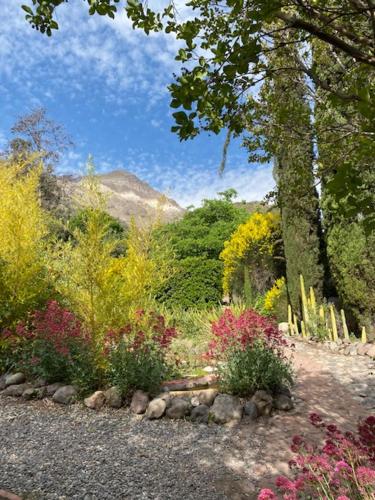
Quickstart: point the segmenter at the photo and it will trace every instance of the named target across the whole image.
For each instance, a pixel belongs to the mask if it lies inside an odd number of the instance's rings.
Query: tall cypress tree
[[[282,224],[282,233],[286,263],[286,273],[288,293],[293,309],[298,311],[300,294],[299,275],[303,274],[307,288],[312,286],[319,295],[323,294],[324,272],[324,247],[322,243],[319,204],[313,168],[314,163],[313,132],[311,121],[311,107],[307,97],[307,90],[303,75],[292,69],[289,74],[286,69],[278,73],[277,68],[290,66],[290,59],[296,57],[295,49],[286,47],[282,56],[278,53],[269,57],[268,66],[274,69],[273,78],[264,83],[258,99],[251,103],[252,114],[249,118],[251,136],[247,139],[246,144],[254,154],[250,156],[258,159],[257,151],[261,146],[268,154],[265,159],[273,159],[275,177],[277,184],[277,201],[281,212]]]

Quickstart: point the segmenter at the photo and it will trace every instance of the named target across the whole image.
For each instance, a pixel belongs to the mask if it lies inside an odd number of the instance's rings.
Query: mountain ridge
[[[95,176],[98,181],[100,190],[104,193],[108,194],[108,203],[107,210],[109,214],[118,219],[125,225],[129,225],[130,221],[134,219],[136,223],[147,223],[159,218],[163,222],[170,222],[182,217],[185,211],[175,200],[164,195],[142,180],[134,174],[126,170],[122,170],[118,169],[104,174],[96,174]],[[85,176],[64,175],[60,177],[68,198],[73,199],[80,191]]]

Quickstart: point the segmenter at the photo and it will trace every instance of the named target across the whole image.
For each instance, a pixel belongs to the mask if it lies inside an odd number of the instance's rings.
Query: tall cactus
[[[348,328],[347,326],[345,313],[343,309],[342,308],[340,312],[341,314],[341,318],[342,322],[343,332],[345,340],[349,341],[350,340]]]
[[[333,340],[336,341],[338,340],[338,333],[336,319],[334,307],[331,303],[329,307],[330,313],[331,322],[332,334]]]

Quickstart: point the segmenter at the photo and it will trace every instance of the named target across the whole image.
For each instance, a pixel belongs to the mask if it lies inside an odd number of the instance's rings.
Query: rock
[[[6,376],[5,374],[0,376],[0,391],[4,390],[6,387],[6,385],[5,380]]]
[[[265,391],[264,390],[260,390],[256,392],[252,398],[252,401],[256,404],[259,415],[264,416],[269,416],[271,413],[273,404],[273,400],[272,396]]]
[[[198,423],[207,424],[208,423],[209,415],[209,407],[205,405],[200,405],[192,409],[190,419],[194,422]]]
[[[371,345],[372,344],[362,343],[358,346],[357,353],[359,355],[366,355],[367,351],[370,349]]]
[[[359,344],[354,344],[349,347],[348,354],[351,356],[357,355],[357,351],[359,346]]]
[[[207,373],[211,373],[215,372],[215,368],[212,366],[207,366],[203,368],[203,371]]]
[[[84,403],[86,407],[96,410],[100,410],[103,406],[105,402],[105,396],[104,392],[100,391],[96,391],[90,396],[84,399]]]
[[[122,398],[120,389],[116,386],[113,386],[104,392],[106,403],[107,405],[112,408],[121,408],[122,404]]]
[[[67,405],[71,403],[76,399],[77,395],[77,391],[74,386],[69,385],[68,386],[64,386],[57,389],[52,398],[53,401],[57,403]]]
[[[23,393],[22,397],[27,400],[36,399],[43,399],[46,395],[46,387],[34,387],[26,389]]]
[[[162,417],[165,411],[167,406],[166,401],[160,398],[154,398],[149,404],[145,414],[146,418],[150,419],[157,419]]]
[[[143,391],[139,390],[137,390],[133,395],[130,407],[131,411],[136,414],[144,414],[146,411],[149,404],[149,398],[148,394]]]
[[[282,394],[287,396],[291,398],[292,396],[292,394],[288,386],[284,385],[283,385],[281,386],[280,386],[277,392],[277,394]]]
[[[7,386],[23,384],[25,382],[26,378],[24,374],[20,372],[16,373],[7,375],[5,378],[5,385],[7,388]]]
[[[40,377],[38,377],[32,384],[34,388],[37,388],[47,386],[47,382],[44,378]]]
[[[217,380],[217,376],[211,374],[201,377],[189,378],[170,381],[166,382],[162,384],[163,391],[182,391],[207,387],[214,384]]]
[[[169,393],[164,393],[170,395],[170,397],[177,398],[175,397],[182,398],[190,398],[193,406],[197,406],[200,404],[204,404],[208,406],[211,406],[218,393],[217,389],[197,389],[199,390],[183,391],[172,391]],[[163,398],[163,395],[158,396]]]
[[[368,348],[366,354],[367,356],[375,358],[375,344],[370,344],[371,347]]]
[[[23,384],[11,385],[6,387],[5,390],[2,391],[2,395],[5,396],[20,397],[23,395],[24,391],[30,388],[30,384],[25,383]]]
[[[198,398],[201,405],[212,406],[218,394],[218,390],[214,389],[208,389],[206,390],[199,391]]]
[[[190,400],[192,407],[198,407],[200,404],[198,396],[192,396]]]
[[[279,394],[274,398],[273,403],[274,408],[284,411],[288,411],[294,408],[294,405],[292,399],[286,395],[283,394]]]
[[[279,332],[283,334],[284,335],[288,335],[289,333],[289,326],[288,322],[282,322],[278,324],[278,328]]]
[[[219,394],[215,399],[213,405],[210,409],[209,414],[209,418],[212,418],[213,421],[218,424],[223,424],[236,423],[240,421],[242,417],[243,409],[240,401],[238,397],[225,394]]]
[[[250,417],[251,420],[256,420],[258,417],[258,409],[256,404],[252,401],[249,401],[245,403],[244,408],[244,414],[249,417]]]
[[[162,399],[166,404],[166,408],[169,408],[171,404],[173,397],[177,397],[170,392],[164,392],[155,397],[154,399]],[[185,397],[185,392],[183,391],[181,392],[180,390],[179,395],[183,394],[182,395],[181,397]]]
[[[166,414],[169,418],[174,419],[180,419],[186,417],[190,412],[190,405],[188,401],[184,399],[180,398],[174,398],[171,403],[171,406],[167,409]]]
[[[52,397],[58,389],[59,389],[64,386],[62,383],[56,383],[48,385],[47,384],[46,391],[46,396],[48,397]]]

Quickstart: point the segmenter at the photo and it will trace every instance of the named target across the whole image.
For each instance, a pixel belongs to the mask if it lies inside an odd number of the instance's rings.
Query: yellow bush
[[[265,214],[259,213],[252,214],[247,222],[240,225],[234,233],[229,241],[225,242],[223,251],[221,252],[220,257],[224,262],[224,270],[223,285],[224,293],[230,293],[233,277],[240,264],[246,260],[251,261],[251,257],[268,256],[272,256],[274,251],[275,237],[279,230],[280,222],[280,218],[278,214],[270,212]]]
[[[282,295],[285,291],[285,278],[283,277],[276,280],[273,286],[266,294],[264,300],[264,309],[269,313],[274,313],[277,305]]]
[[[124,326],[136,309],[146,307],[152,300],[155,292],[166,277],[169,263],[166,247],[157,246],[153,234],[153,226],[141,228],[132,223],[126,241],[127,250],[125,256],[116,257],[116,250],[120,241],[108,238],[108,219],[105,215],[106,200],[100,191],[94,175],[89,175],[82,199],[86,207],[86,223],[84,229],[77,227],[73,232],[73,241],[61,243],[54,248],[53,271],[55,275],[56,287],[70,309],[76,313],[90,330],[97,345],[100,346],[102,337],[106,330]]]
[[[41,207],[38,190],[40,173],[43,167],[31,169],[27,174],[24,162],[12,163],[3,160],[0,164],[0,327],[9,326],[40,304],[46,296],[48,289],[45,267],[45,242],[47,234],[46,215]]]

